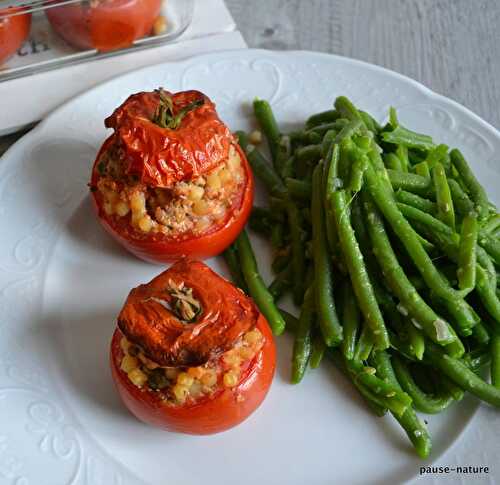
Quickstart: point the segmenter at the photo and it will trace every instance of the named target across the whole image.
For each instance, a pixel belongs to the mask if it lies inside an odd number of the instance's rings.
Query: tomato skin
[[[0,20],[0,63],[2,63],[10,57],[18,50],[29,35],[31,24],[31,14],[26,14],[11,16]],[[20,10],[19,8],[11,8],[0,11],[0,15],[14,12]]]
[[[75,48],[84,50],[89,49],[97,49],[101,51],[106,51],[128,47],[132,42],[149,34],[155,20],[161,11],[161,0],[101,0],[99,4],[95,6],[76,3],[50,8],[45,11],[47,18],[58,35]]]
[[[113,379],[120,395],[126,407],[140,420],[151,425],[167,430],[189,434],[202,435],[212,434],[224,431],[242,422],[262,403],[269,389],[275,372],[276,352],[274,341],[270,328],[264,317],[260,315],[256,325],[264,337],[264,345],[251,364],[237,387],[218,391],[214,396],[204,398],[195,404],[172,406],[167,405],[159,398],[157,393],[136,387],[128,378],[127,374],[120,369],[120,363],[123,353],[120,345],[120,341],[123,335],[119,329],[115,330],[111,341],[110,362]]]
[[[119,244],[138,257],[148,262],[161,264],[173,262],[187,256],[196,259],[205,259],[216,256],[226,249],[237,237],[244,227],[250,215],[253,206],[254,186],[253,174],[246,157],[238,145],[235,145],[244,167],[247,181],[241,199],[241,204],[237,214],[233,214],[221,227],[216,227],[214,231],[184,239],[170,238],[161,234],[157,235],[140,235],[131,226],[117,223],[116,219],[107,215],[103,209],[100,195],[95,191],[91,193],[94,208],[101,223],[105,229]],[[96,187],[98,175],[96,168],[102,154],[113,143],[113,136],[110,136],[103,144],[96,158],[92,173],[91,186]]]

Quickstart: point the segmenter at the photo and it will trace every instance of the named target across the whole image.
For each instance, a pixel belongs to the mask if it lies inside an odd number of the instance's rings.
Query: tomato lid
[[[140,346],[148,358],[163,366],[193,366],[202,365],[212,358],[233,347],[240,336],[249,330],[257,323],[259,312],[253,301],[240,290],[214,272],[202,262],[182,259],[148,283],[132,289],[118,317],[118,325],[123,334],[132,342]]]
[[[132,95],[105,120],[105,126],[115,129],[115,140],[127,165],[126,174],[136,176],[141,182],[153,187],[167,188],[180,181],[193,179],[214,168],[228,158],[230,146],[233,142],[233,136],[224,123],[219,119],[214,104],[201,92],[192,90],[173,94],[161,89],[151,92],[143,92]]]

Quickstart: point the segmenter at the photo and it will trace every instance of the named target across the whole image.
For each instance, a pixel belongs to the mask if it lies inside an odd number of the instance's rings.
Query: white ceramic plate
[[[500,133],[465,109],[410,80],[377,67],[339,57],[301,52],[276,53],[250,50],[208,55],[180,63],[159,65],[126,75],[93,89],[57,110],[4,155],[0,168],[0,484],[68,484],[113,485],[140,483],[167,485],[227,484],[252,485],[256,484],[399,483],[415,476],[420,464],[402,432],[390,417],[379,419],[372,416],[343,377],[330,364],[308,374],[302,385],[293,388],[288,382],[291,345],[287,337],[279,338],[279,367],[273,386],[263,405],[242,425],[225,433],[208,437],[195,437],[163,432],[139,423],[123,408],[115,392],[108,368],[108,346],[118,312],[130,288],[155,276],[162,268],[144,263],[122,250],[101,229],[90,208],[86,185],[95,153],[106,135],[102,120],[131,93],[163,86],[173,91],[194,88],[204,91],[216,102],[222,119],[234,129],[251,127],[250,101],[257,96],[270,100],[282,125],[290,128],[310,114],[328,108],[337,95],[344,94],[382,121],[390,105],[397,107],[401,120],[412,129],[429,133],[442,142],[462,149],[495,202],[500,202],[494,190],[500,180],[499,168],[493,164],[495,153],[500,153]],[[434,442],[433,460],[450,447],[470,421],[477,405],[468,399],[441,415],[427,418]],[[481,411],[484,420],[474,423],[475,432],[467,433],[467,464],[499,462],[494,432],[486,424],[490,410]],[[265,269],[270,256],[267,244],[254,238],[260,264]],[[219,272],[226,271],[218,258],[209,262]],[[448,464],[458,464],[463,457],[447,454]]]

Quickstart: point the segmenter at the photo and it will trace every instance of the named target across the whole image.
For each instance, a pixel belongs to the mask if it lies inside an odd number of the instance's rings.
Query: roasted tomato
[[[275,368],[275,346],[269,326],[252,301],[240,290],[216,274],[202,262],[181,260],[147,284],[139,286],[131,291],[118,318],[118,327],[112,338],[110,358],[112,374],[122,400],[130,411],[142,421],[169,430],[192,434],[209,434],[223,431],[236,425],[249,416],[262,402],[271,384]]]
[[[161,6],[161,0],[92,0],[49,8],[45,12],[52,27],[57,33],[61,37],[74,47],[80,49],[97,49],[101,51],[107,51],[127,47],[134,41],[147,35],[151,32],[154,23],[160,12]]]
[[[31,24],[31,14],[19,14],[1,18],[4,15],[10,15],[23,10],[20,8],[9,8],[4,10],[0,10],[0,64],[5,61],[19,49],[28,36]]]
[[[245,156],[231,133],[218,117],[213,103],[199,91],[189,91],[172,94],[162,90],[131,95],[106,121],[106,126],[114,129],[114,133],[105,141],[95,160],[90,184],[92,197],[101,223],[118,242],[137,256],[147,261],[163,263],[174,261],[185,256],[201,259],[217,255],[234,241],[243,228],[249,216],[253,202],[253,179],[251,170]]]

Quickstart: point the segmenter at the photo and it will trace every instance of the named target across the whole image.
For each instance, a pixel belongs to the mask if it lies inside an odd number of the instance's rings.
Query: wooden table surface
[[[267,0],[263,1],[225,0],[249,46],[272,49],[302,49],[329,52],[359,59],[384,66],[418,80],[430,88],[460,102],[500,130],[500,1],[496,0]],[[16,134],[0,138],[0,154],[20,136]]]

